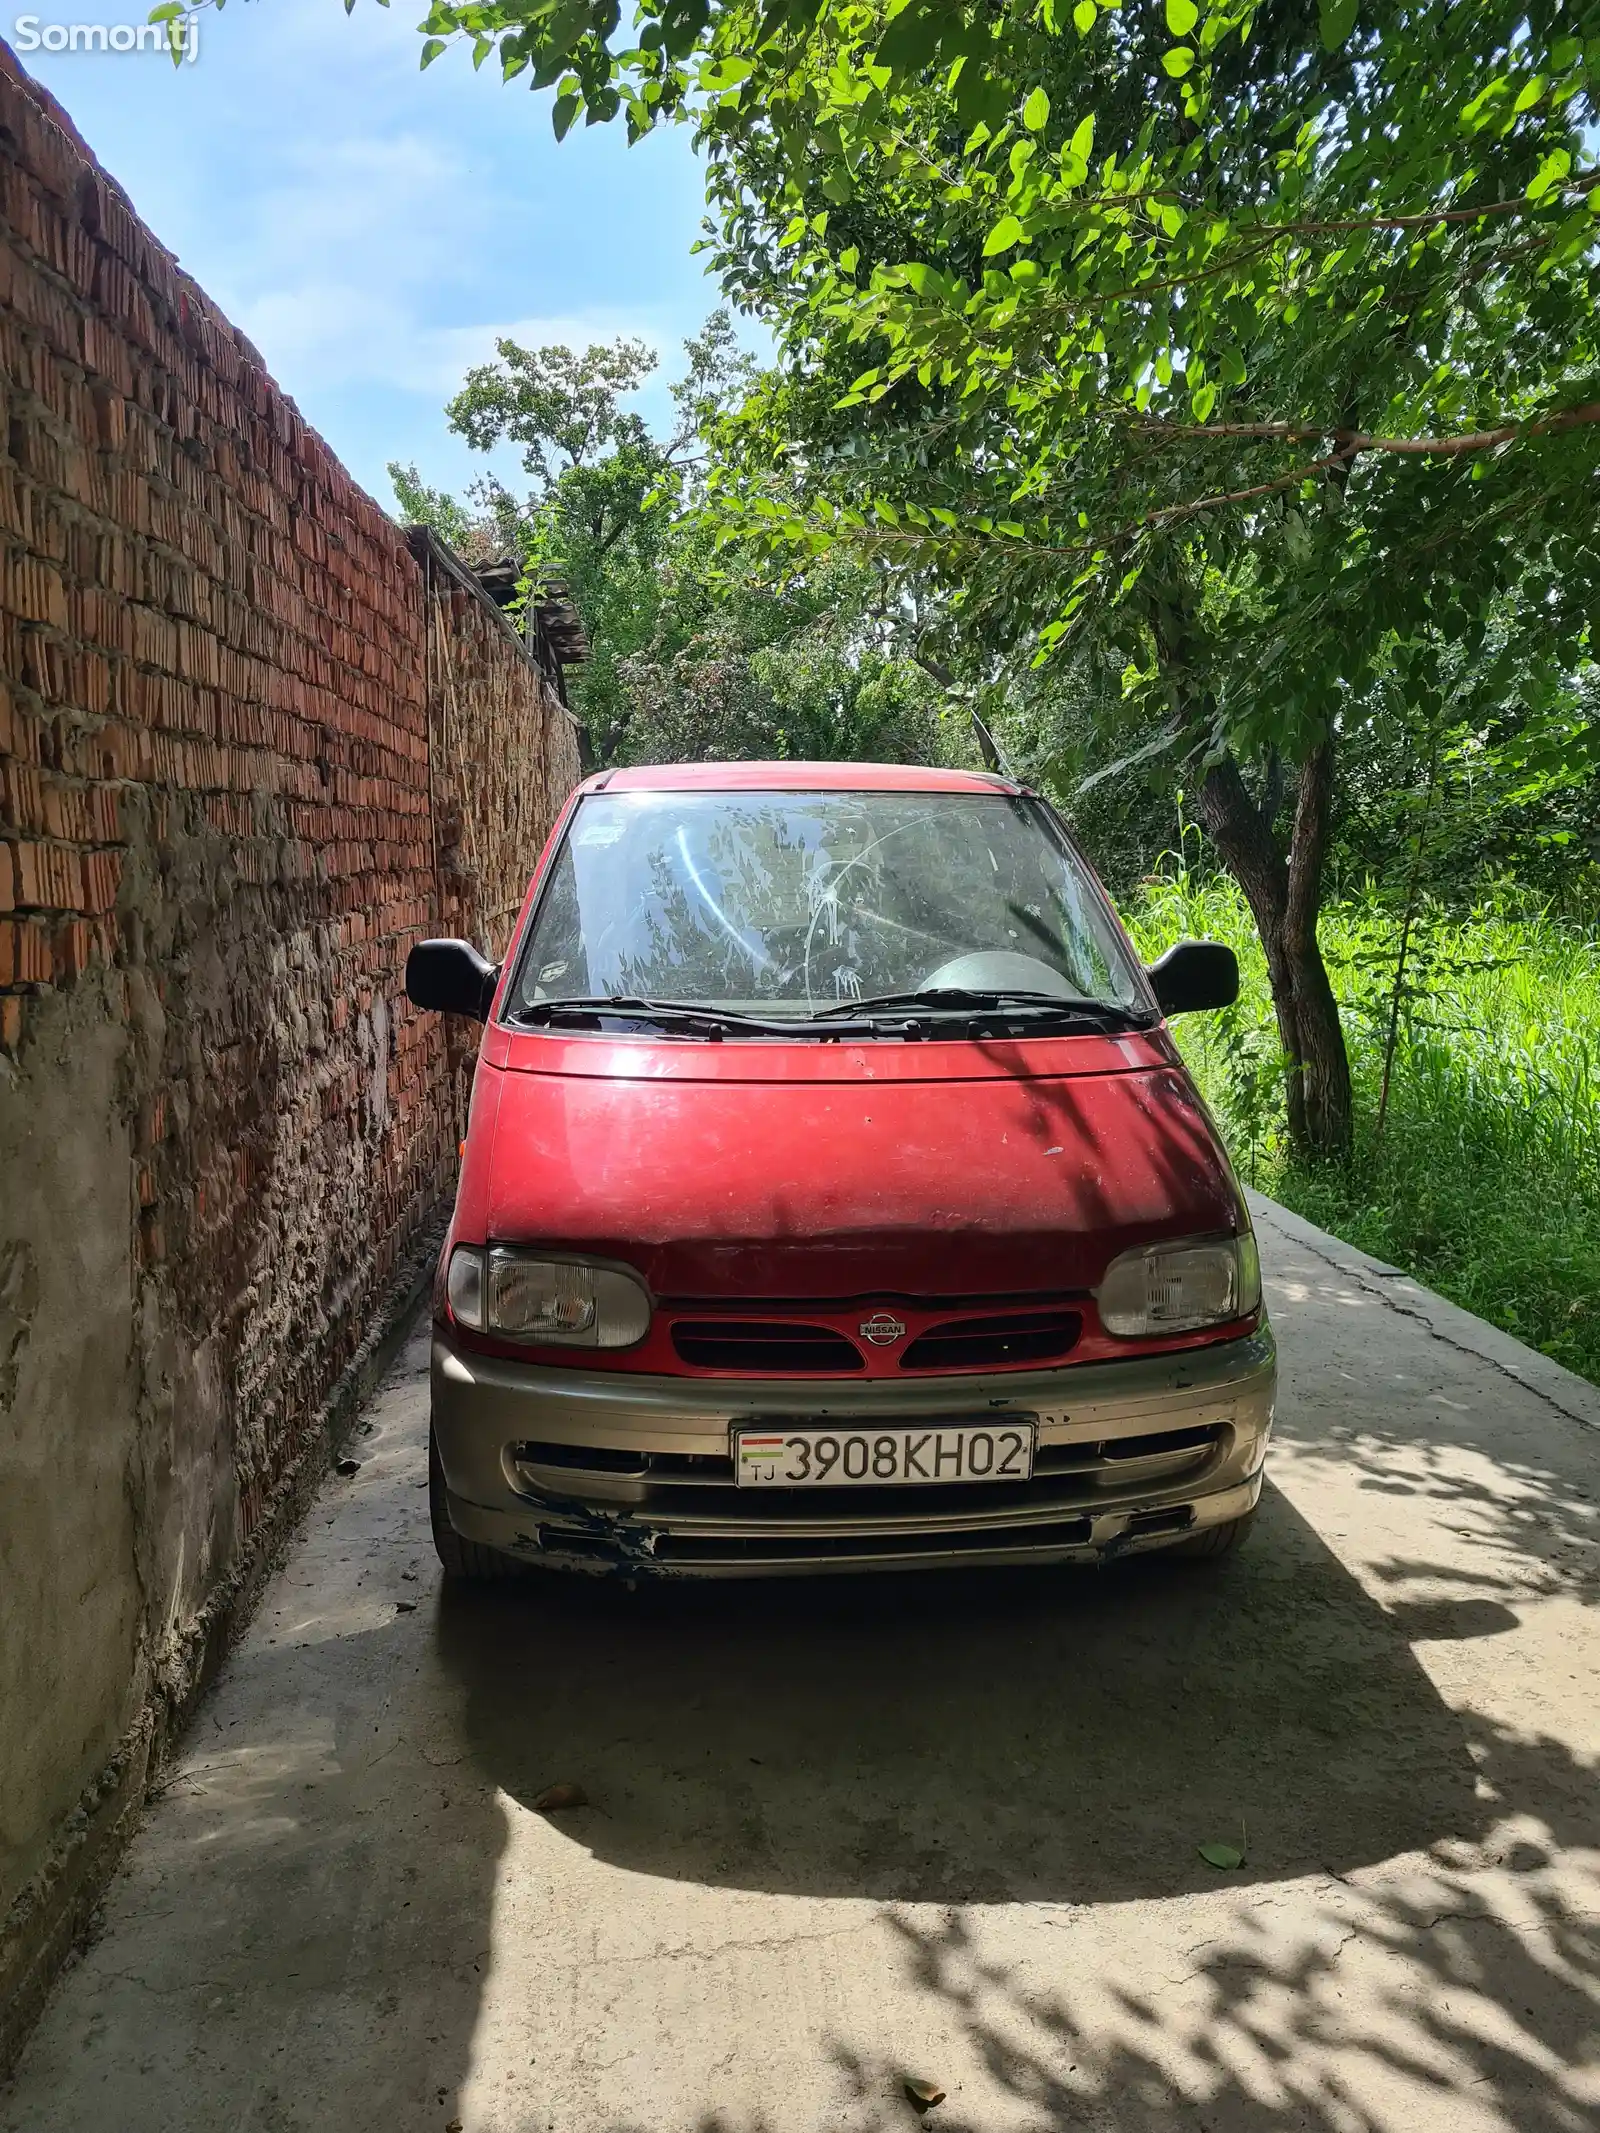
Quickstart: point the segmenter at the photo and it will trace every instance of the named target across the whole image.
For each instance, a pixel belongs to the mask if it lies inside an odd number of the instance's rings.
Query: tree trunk
[[[1353,1137],[1353,1102],[1348,1055],[1337,1004],[1320,949],[1317,929],[1331,819],[1334,760],[1331,734],[1323,738],[1301,766],[1288,863],[1288,904],[1285,926],[1287,956],[1291,969],[1299,1043],[1298,1078],[1301,1084],[1307,1152],[1315,1157],[1349,1158]]]
[[[1344,1034],[1316,935],[1330,825],[1334,756],[1331,730],[1308,755],[1296,773],[1294,816],[1286,855],[1275,828],[1285,779],[1276,750],[1269,762],[1260,803],[1251,795],[1232,753],[1225,753],[1202,778],[1197,809],[1201,822],[1248,900],[1263,944],[1284,1060],[1288,1133],[1293,1154],[1301,1161],[1348,1158],[1353,1140],[1352,1090]],[[1192,658],[1199,625],[1193,588],[1180,576],[1156,592],[1149,613],[1158,662],[1179,725],[1200,734],[1213,728],[1216,708]]]
[[[1332,739],[1324,738],[1300,766],[1288,856],[1281,852],[1272,824],[1249,793],[1234,758],[1226,755],[1206,773],[1198,798],[1199,817],[1248,899],[1263,943],[1286,1070],[1288,1130],[1293,1153],[1303,1161],[1349,1156],[1353,1127],[1350,1073],[1341,1022],[1316,935],[1329,828],[1333,769]]]

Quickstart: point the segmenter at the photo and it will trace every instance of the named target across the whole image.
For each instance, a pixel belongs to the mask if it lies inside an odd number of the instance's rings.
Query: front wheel
[[[1257,1516],[1257,1508],[1252,1509],[1236,1519],[1208,1527],[1175,1544],[1164,1552],[1170,1556],[1189,1560],[1214,1559],[1235,1553],[1246,1541]]]
[[[433,1543],[447,1581],[478,1583],[516,1578],[523,1568],[514,1558],[458,1535],[450,1521],[447,1489],[435,1435],[430,1427],[428,1457],[429,1512]]]

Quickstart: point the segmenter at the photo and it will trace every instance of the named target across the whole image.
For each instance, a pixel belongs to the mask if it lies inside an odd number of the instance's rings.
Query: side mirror
[[[470,943],[457,939],[434,939],[418,942],[409,952],[405,974],[405,990],[412,1003],[423,1009],[462,1015],[484,1023],[488,1017],[499,975],[499,966],[490,964]]]
[[[1239,973],[1235,952],[1225,944],[1189,940],[1176,943],[1146,971],[1164,1015],[1219,1009],[1233,1004],[1239,995]]]

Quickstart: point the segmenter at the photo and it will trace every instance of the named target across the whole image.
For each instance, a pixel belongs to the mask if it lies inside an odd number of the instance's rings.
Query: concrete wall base
[[[49,1857],[0,1922],[0,2079],[12,2068],[58,1974],[91,1934],[98,1906],[176,1739],[238,1636],[356,1418],[398,1352],[429,1288],[444,1228],[436,1222],[416,1245],[373,1316],[365,1337],[313,1423],[232,1570],[158,1667],[152,1689],[115,1752],[82,1795]]]

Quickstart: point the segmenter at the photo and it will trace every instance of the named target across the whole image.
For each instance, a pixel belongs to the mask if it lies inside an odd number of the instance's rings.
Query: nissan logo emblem
[[[887,1312],[879,1312],[859,1324],[860,1335],[871,1344],[881,1346],[889,1345],[903,1337],[906,1331],[906,1325]]]

